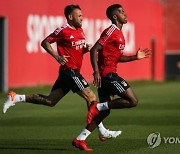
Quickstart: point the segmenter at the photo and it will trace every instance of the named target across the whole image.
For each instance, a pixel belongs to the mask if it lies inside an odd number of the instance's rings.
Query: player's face
[[[119,23],[126,24],[128,20],[127,21],[127,16],[123,9],[124,8],[118,8],[115,13],[117,17],[117,19]]]
[[[81,10],[77,9],[75,9],[74,11],[73,9],[72,16],[72,20],[74,27],[78,28],[82,27],[82,21],[83,19]]]

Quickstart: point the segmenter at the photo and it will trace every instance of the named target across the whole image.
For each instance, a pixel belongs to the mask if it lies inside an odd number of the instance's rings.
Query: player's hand
[[[91,50],[92,46],[92,44],[86,44],[86,48],[89,52]]]
[[[99,73],[100,72],[95,72],[93,73],[94,77],[93,85],[98,88],[102,87],[101,86],[101,77]]]
[[[58,62],[62,65],[66,64],[68,61],[68,57],[71,57],[69,56],[65,56],[67,55],[60,56],[58,55],[55,57]]]
[[[136,54],[137,58],[137,59],[141,59],[150,57],[151,53],[151,50],[147,48],[143,49],[143,50],[139,48]]]

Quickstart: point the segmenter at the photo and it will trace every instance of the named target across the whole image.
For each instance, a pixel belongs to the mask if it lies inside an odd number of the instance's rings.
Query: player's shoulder
[[[56,28],[56,30],[54,32],[56,35],[60,33],[61,32],[62,32],[68,28],[68,27],[67,23],[66,25],[64,25],[60,27]]]
[[[110,36],[117,28],[118,27],[113,24],[112,24],[104,30],[102,34],[104,34],[108,36]]]

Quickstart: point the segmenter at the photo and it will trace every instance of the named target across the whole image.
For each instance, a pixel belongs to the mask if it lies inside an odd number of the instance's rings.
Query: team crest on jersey
[[[89,84],[83,79],[82,81],[84,85],[85,85]]]
[[[128,84],[124,81],[120,82],[126,87],[127,85]]]

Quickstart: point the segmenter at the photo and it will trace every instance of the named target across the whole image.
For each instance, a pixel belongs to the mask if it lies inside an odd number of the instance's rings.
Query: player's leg
[[[37,94],[24,95],[16,94],[15,92],[11,92],[9,93],[7,98],[5,102],[4,103],[3,109],[3,113],[6,113],[7,109],[13,106],[17,103],[21,102],[25,102],[35,104],[39,104],[49,106],[51,107],[56,105],[61,98],[67,94],[69,90],[67,86],[63,84],[64,82],[63,78],[58,77],[58,78],[54,84],[51,91],[49,95]]]
[[[101,116],[97,116],[97,121],[101,121],[105,118],[110,114],[110,108],[109,110],[108,105],[107,103],[112,101],[113,99],[113,97],[111,89],[110,89],[108,84],[102,80],[101,87],[102,88],[98,88],[98,93],[99,99],[101,103],[94,102],[92,103],[89,111],[87,117],[87,122],[90,123],[92,122],[90,122],[92,119],[93,117],[99,114],[103,114]],[[122,132],[120,130],[116,131],[104,130],[106,131],[103,131],[99,132],[99,138],[101,141],[105,141],[106,139],[115,138],[119,136]],[[97,105],[102,105],[103,109],[104,109],[103,112],[99,112],[98,108],[97,110]],[[101,127],[100,129],[98,124],[98,129],[101,130]],[[91,117],[91,113],[93,113],[92,116],[92,118]],[[89,119],[90,117],[91,119]]]
[[[96,118],[95,116],[89,125],[88,123],[87,125],[79,135],[79,136],[72,141],[72,145],[75,146],[75,147],[85,151],[94,151],[90,148],[89,148],[86,142],[87,137],[91,134],[94,130],[101,122],[103,120],[109,115],[110,110],[105,110],[107,111],[101,111]],[[109,131],[108,129],[108,134],[106,131],[105,134],[104,133],[105,137],[104,137],[105,139],[110,138],[112,138],[113,134],[114,136],[118,136],[119,134],[117,135],[118,131]],[[120,132],[121,134],[121,131]]]
[[[138,102],[138,100],[135,94],[131,88],[129,87],[128,89],[123,92],[124,93],[122,93],[118,95],[122,97],[121,98],[113,99],[115,100],[105,102],[100,104],[97,104],[97,108],[99,112],[100,111],[108,109],[116,109],[127,108],[131,108],[137,106]]]
[[[108,116],[110,112],[110,110],[104,110],[106,111],[101,111],[98,115],[98,116],[93,119],[90,124],[86,124],[88,125],[83,129],[83,131],[78,135],[79,136],[72,141],[72,145],[75,146],[75,147],[85,151],[92,151],[92,149],[88,147],[87,143],[86,142],[86,138],[90,135],[92,131],[94,131],[95,128],[98,128],[100,133],[99,132],[100,137],[99,137],[101,141],[105,141],[108,138],[116,137],[122,132],[120,131],[110,131],[104,128],[101,128],[102,120],[103,122],[104,118]],[[84,91],[83,90],[80,94],[83,98],[86,97],[87,93],[86,95],[86,91],[84,95]],[[108,99],[108,100],[112,97],[109,97],[109,99],[108,98],[104,99],[106,100]],[[95,102],[97,101],[93,101],[93,103]]]
[[[26,95],[26,99],[25,101],[29,103],[35,104],[39,104],[48,106],[52,107],[56,105],[59,101],[65,94],[63,90],[60,88],[58,89],[56,89],[50,92],[51,93],[47,96],[42,94],[34,94]]]
[[[87,124],[87,125],[79,135],[72,141],[72,145],[75,146],[75,147],[85,151],[94,151],[90,148],[89,148],[86,142],[87,137],[92,133],[90,132],[93,132],[97,126],[101,123],[101,119],[102,120],[106,117],[105,114],[102,113],[105,112],[107,113],[107,111],[102,111],[98,116],[94,118],[90,124]]]
[[[120,98],[118,98],[110,102],[108,102],[108,105],[109,109],[116,109],[127,108],[131,108],[137,106],[138,102],[138,99],[132,89],[130,87],[122,93],[121,93],[118,95],[122,97]]]
[[[56,105],[60,100],[63,97],[67,94],[70,90],[69,86],[67,85],[68,79],[69,78],[65,76],[64,71],[61,71],[59,76],[55,82],[49,95],[48,96],[40,94],[38,94],[26,95],[26,102],[32,103],[35,104],[40,104],[52,107]]]
[[[89,86],[89,85],[83,77],[79,72],[75,71],[74,73],[73,71],[73,78],[74,82],[72,82],[72,88],[73,92],[75,92],[80,96],[86,100],[87,104],[87,106],[88,110],[91,103],[92,102],[96,101],[96,96]],[[98,129],[98,131],[102,133],[103,135],[106,130],[107,130],[102,123],[100,123]]]
[[[135,107],[138,103],[138,99],[134,92],[131,88],[129,84],[122,78],[120,77],[116,74],[114,75],[114,79],[115,81],[113,82],[114,88],[116,90],[114,90],[117,95],[121,97],[122,98],[119,98],[108,103],[110,109],[115,109],[128,108]]]
[[[91,103],[92,102],[96,102],[96,96],[92,90],[91,91],[90,87],[88,87],[86,88],[81,91],[77,92],[78,96],[79,95],[86,100],[88,108],[88,110]],[[100,138],[100,135],[101,137],[103,133],[104,134],[109,131],[109,130],[105,128],[102,122],[100,124],[99,122],[98,128],[97,126],[99,136],[99,138],[101,141],[105,141],[105,138]],[[96,126],[95,127],[96,129]]]
[[[71,85],[72,87],[72,91],[77,93],[80,96],[86,100],[88,108],[89,108],[89,107],[91,103],[92,102],[96,102],[96,96],[89,86],[85,79],[84,78],[78,71],[74,70],[72,70],[71,72],[72,80],[73,78]],[[113,133],[117,131],[111,131],[109,130],[104,127],[103,123],[100,123],[98,126],[98,131],[100,135],[107,133]]]
[[[124,79],[120,77],[117,74],[111,73],[104,78],[102,78],[102,87],[98,89],[100,90],[97,92],[102,91],[102,93],[97,93],[103,95],[98,97],[106,96],[106,93],[112,93],[112,95],[118,95],[122,97],[111,101],[107,101],[103,103],[95,103],[90,107],[87,118],[88,123],[91,123],[91,120],[100,113],[98,112],[100,111],[112,109],[130,108],[136,106],[138,102],[138,100],[135,94],[128,84]]]
[[[21,102],[25,102],[35,104],[40,104],[53,107],[64,95],[64,91],[63,93],[62,89],[57,89],[53,91],[51,91],[51,92],[48,96],[40,94],[32,94],[28,95],[27,93],[27,95],[23,94],[25,95],[16,94],[15,92],[11,92],[9,93],[7,98],[4,103],[3,108],[3,113],[6,113],[7,109],[8,109],[16,104]]]
[[[101,87],[99,88],[98,89],[98,93],[99,99],[101,103],[95,102],[91,103],[91,104],[87,117],[87,123],[90,124],[93,118],[94,117],[95,117],[100,113],[98,109],[97,110],[97,105],[102,104],[103,104],[103,107],[107,110],[108,110],[108,106],[107,105],[108,101],[111,101],[111,89],[110,91],[108,86],[104,81],[102,77],[101,83]],[[106,106],[105,104],[104,102],[106,102]]]
[[[122,78],[120,77],[116,74],[112,74],[106,78],[105,79],[106,84],[110,87],[111,87],[110,90],[111,90],[113,95],[117,95],[121,97],[114,100],[109,101],[104,104],[98,104],[97,106],[98,110],[105,110],[104,106],[107,106],[108,109],[114,109],[129,108],[134,107],[138,104],[138,100],[137,97],[134,92],[131,88],[129,84]]]
[[[88,84],[88,87],[85,87],[84,85],[84,89],[81,90],[77,92],[76,93],[80,96],[86,100],[87,104],[87,108],[89,109],[89,107],[91,103],[91,102],[96,101],[96,96],[89,86]]]
[[[110,111],[111,110],[107,110],[103,112],[101,112],[100,116],[98,116],[96,121],[100,122],[96,126],[94,122],[94,124],[90,126],[91,131],[92,130],[97,127],[98,131],[98,135],[100,140],[103,141],[107,140],[105,139],[115,138],[121,134],[121,131],[112,131],[108,129],[105,128],[102,122],[103,119],[109,115]],[[89,102],[98,103],[96,100],[96,96],[92,90],[91,91],[90,87],[88,87],[78,92],[77,93],[86,100],[88,105],[91,103]],[[112,98],[109,96],[110,97],[106,96],[109,97],[103,100],[106,100]],[[83,133],[82,134],[83,136]]]
[[[105,140],[118,137],[122,132],[121,130],[116,131],[112,131],[107,129],[103,134],[101,132],[97,133],[99,134],[99,138],[101,141],[105,141]],[[113,100],[115,98],[111,95],[108,95],[111,93],[107,94],[109,93],[104,93],[104,94],[100,91],[102,90],[98,90],[98,92],[100,103],[109,102]],[[102,113],[100,112],[101,115],[102,114],[100,117],[98,115],[96,121],[103,121],[103,119],[104,119],[110,114],[110,110],[106,110],[102,111]],[[97,126],[100,130],[102,128],[99,128],[99,125]]]
[[[104,79],[104,80],[109,87],[109,88],[112,92],[113,95],[117,95],[121,97],[119,98],[114,100],[99,104],[97,104],[97,108],[99,111],[109,109],[114,109],[129,108],[134,107],[138,104],[138,100],[137,97],[134,92],[131,88],[129,84],[122,78],[117,75],[112,73]]]

